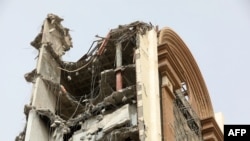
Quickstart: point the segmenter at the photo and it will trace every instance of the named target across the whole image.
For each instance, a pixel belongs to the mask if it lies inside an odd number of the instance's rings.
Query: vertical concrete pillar
[[[116,89],[117,91],[122,89],[122,75],[121,71],[122,61],[122,45],[120,42],[116,44],[116,69],[117,67],[116,74]]]
[[[44,21],[42,34],[41,45],[39,49],[39,55],[36,68],[36,71],[38,75],[33,86],[31,106],[35,108],[30,111],[28,117],[26,133],[25,137],[25,141],[49,141],[47,140],[53,141],[52,134],[49,123],[40,117],[36,111],[39,110],[49,110],[55,114],[56,104],[56,99],[53,93],[54,93],[43,80],[44,79],[59,84],[60,80],[61,71],[58,69],[59,65],[58,63],[51,54],[46,48],[48,43],[52,44],[52,48],[57,55],[60,56],[64,53],[65,49],[65,42],[63,44],[62,39],[67,39],[62,33],[63,29],[60,23],[60,18],[52,14],[47,16],[49,17]],[[61,29],[58,32],[57,26]],[[64,139],[62,137],[59,141]]]
[[[161,125],[160,106],[159,83],[158,64],[157,41],[157,32],[153,29],[149,31],[142,35],[139,33],[137,38],[138,42],[138,48],[136,51],[136,70],[137,92],[137,101],[138,117],[139,135],[141,141],[161,141]]]
[[[56,99],[53,93],[53,91],[49,90],[47,84],[40,78],[42,77],[37,77],[35,83],[33,87],[32,98],[32,103],[31,101],[32,106],[36,108],[36,110],[42,109],[45,110],[49,110],[53,113],[55,113]],[[26,132],[25,141],[47,141],[50,137],[49,131],[50,125],[47,125],[48,123],[43,122],[35,110],[31,110],[28,117],[27,130]],[[57,68],[58,66],[57,62],[49,55],[51,54],[47,52],[44,45],[40,48],[39,55],[37,66],[37,73],[42,76],[43,79],[46,79],[54,82],[55,83],[60,83],[60,70]]]

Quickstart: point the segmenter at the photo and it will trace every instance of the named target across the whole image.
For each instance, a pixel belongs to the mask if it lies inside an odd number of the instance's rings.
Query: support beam
[[[122,75],[121,71],[122,63],[122,47],[121,42],[120,42],[116,44],[116,70],[117,68],[116,73],[116,89],[117,91],[122,89]]]
[[[138,48],[136,51],[136,72],[137,94],[137,101],[138,121],[139,135],[141,141],[162,141],[161,134],[161,124],[160,105],[159,84],[158,67],[157,44],[157,32],[153,29],[149,31],[142,35],[140,34],[137,35]]]

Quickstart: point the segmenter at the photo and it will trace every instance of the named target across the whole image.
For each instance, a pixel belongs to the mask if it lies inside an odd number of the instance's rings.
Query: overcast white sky
[[[188,46],[195,58],[200,68],[207,85],[214,108],[214,112],[223,112],[225,119],[225,124],[250,124],[250,91],[247,89],[250,88],[250,8],[250,0],[211,0],[204,2],[200,0],[191,0],[187,1],[175,0],[128,0],[124,1],[112,0],[92,0],[87,2],[78,0],[73,1],[45,0],[41,1],[33,0],[0,0],[0,43],[1,47],[0,58],[0,79],[1,97],[0,108],[1,112],[0,121],[0,141],[10,141],[14,139],[24,127],[26,121],[23,112],[23,105],[29,103],[32,90],[32,84],[26,82],[23,76],[35,68],[37,52],[34,48],[30,46],[30,43],[40,31],[42,23],[48,13],[53,13],[58,15],[66,20],[62,24],[66,27],[70,28],[74,46],[64,57],[64,61],[76,61],[85,53],[95,39],[95,35],[105,36],[110,29],[115,28],[120,24],[126,24],[138,20],[151,23],[160,27],[168,26],[176,31]]]

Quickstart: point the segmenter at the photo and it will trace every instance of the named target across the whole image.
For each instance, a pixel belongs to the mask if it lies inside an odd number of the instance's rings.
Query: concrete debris
[[[62,140],[64,135],[68,134],[69,132],[70,134],[70,129],[67,124],[66,126],[66,121],[64,120],[59,116],[54,114],[54,113],[47,109],[37,109],[36,111],[38,115],[43,116],[41,117],[45,117],[50,120],[46,122],[49,123],[51,128],[55,130],[54,131],[52,137],[55,141]]]
[[[41,47],[42,33],[42,32],[38,34],[35,38],[30,44],[37,49],[39,49]]]
[[[16,135],[15,141],[25,141],[25,137],[27,125],[26,124],[22,132],[21,131],[17,137]]]
[[[62,21],[64,20],[58,16],[54,14],[48,14],[43,26],[42,27],[41,31],[31,43],[31,45],[38,49],[45,43],[45,44],[49,41],[46,39],[51,38],[55,38],[59,39],[60,42],[50,42],[54,47],[54,51],[57,52],[58,55],[61,56],[63,55],[65,51],[67,51],[73,46],[71,41],[72,39],[69,33],[69,29],[68,28],[64,28],[61,24],[61,20]],[[59,49],[61,50],[56,50]]]
[[[38,75],[36,71],[36,69],[34,69],[34,70],[30,72],[25,74],[24,76],[27,82],[30,82],[35,83],[35,79],[39,76]]]
[[[30,110],[35,109],[36,108],[31,105],[26,104],[24,107],[24,113],[26,116],[27,118],[29,113],[30,111]]]
[[[61,24],[61,20],[62,21],[64,20],[58,16],[54,14],[48,14],[47,18],[48,22],[52,25],[51,29],[49,29],[49,32],[52,28],[53,29],[52,33],[54,31],[58,31],[63,38],[62,37],[61,41],[63,44],[63,46],[62,46],[65,51],[68,51],[72,45],[71,38],[69,34],[69,30],[68,28],[64,28]]]
[[[73,134],[73,140],[97,140],[101,140],[110,133],[111,133],[114,128],[124,127],[122,126],[126,125],[130,126],[126,128],[131,129],[137,125],[136,108],[136,106],[127,104],[118,109],[111,113],[102,115],[99,115],[95,117],[93,117],[85,121],[82,125],[81,131],[75,132],[75,134]],[[120,132],[120,134],[123,134],[123,132]],[[115,133],[118,134],[118,132]]]

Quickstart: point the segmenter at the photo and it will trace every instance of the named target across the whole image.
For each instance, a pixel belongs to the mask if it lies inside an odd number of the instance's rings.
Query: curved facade
[[[222,140],[222,133],[219,129],[217,124],[214,118],[214,113],[212,105],[206,85],[196,62],[194,58],[188,48],[182,40],[172,29],[168,28],[164,28],[159,32],[158,43],[158,53],[159,71],[161,79],[162,85],[161,93],[162,99],[161,101],[162,105],[163,139],[166,140],[173,140],[178,136],[174,127],[176,119],[175,116],[169,113],[173,113],[175,107],[174,102],[176,98],[176,90],[181,89],[185,89],[183,95],[190,106],[190,110],[191,108],[194,112],[196,114],[191,116],[197,115],[200,122],[202,133],[201,133],[204,140]],[[193,117],[194,119],[197,117]]]

